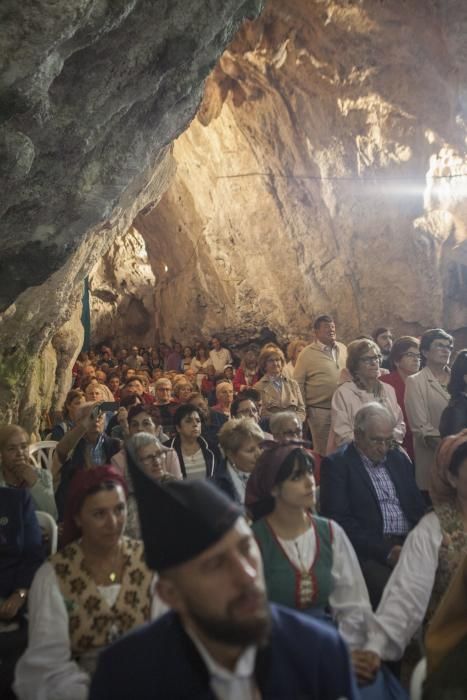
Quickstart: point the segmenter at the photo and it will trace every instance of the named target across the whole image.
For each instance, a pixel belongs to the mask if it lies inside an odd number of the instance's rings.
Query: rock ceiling
[[[90,269],[96,340],[112,333],[124,340],[126,316],[133,335],[145,340],[154,338],[153,319],[160,337],[187,339],[214,331],[247,339],[266,327],[282,338],[308,332],[310,317],[326,309],[335,313],[344,339],[384,321],[403,333],[442,323],[452,329],[466,327],[466,236],[467,4],[451,0],[269,0],[259,19],[260,0],[123,1],[76,0],[60,4],[9,1],[0,9],[2,136],[1,172],[8,177],[0,204],[2,250],[0,283],[2,363],[0,373],[0,409],[36,418],[38,405],[59,399],[56,388],[44,386],[44,372],[64,376],[81,341],[78,306],[83,279]],[[221,55],[206,84],[197,117],[185,132],[203,94],[203,80]],[[244,16],[249,18],[229,43]]]

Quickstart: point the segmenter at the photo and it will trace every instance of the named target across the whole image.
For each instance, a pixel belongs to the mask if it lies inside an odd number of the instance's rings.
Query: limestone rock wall
[[[37,429],[39,411],[22,409],[26,395],[34,403],[30,384],[42,355],[55,333],[71,318],[81,294],[81,283],[119,235],[127,231],[138,211],[156,204],[168,183],[173,163],[170,156],[170,143],[186,128],[196,111],[203,92],[204,81],[218,57],[245,18],[254,18],[261,10],[262,0],[112,0],[74,0],[55,4],[45,0],[4,0],[0,7],[0,267],[0,420],[21,417],[27,428]]]
[[[91,315],[91,345],[107,342],[120,347],[135,343],[139,345],[153,345],[155,341],[154,332],[155,302],[155,277],[148,259],[144,239],[133,227],[128,232],[116,240],[92,272],[89,280]]]
[[[209,79],[198,117],[174,145],[177,175],[156,210],[135,220],[158,270],[157,311],[161,337],[187,339],[220,331],[226,338],[255,336],[262,327],[274,330],[283,338],[309,334],[311,316],[327,311],[335,313],[342,338],[349,339],[380,324],[389,324],[399,333],[421,333],[426,327],[441,325],[457,330],[467,326],[467,247],[465,227],[467,199],[466,121],[467,93],[467,4],[426,0],[349,3],[343,0],[270,0],[259,20],[244,27],[225,51]]]

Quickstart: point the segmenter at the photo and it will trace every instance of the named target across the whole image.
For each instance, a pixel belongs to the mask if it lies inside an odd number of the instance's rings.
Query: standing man
[[[212,348],[209,354],[210,361],[214,368],[215,369],[216,377],[222,376],[226,365],[232,364],[232,357],[230,351],[222,345],[221,341],[218,336],[213,336],[211,340]]]
[[[333,394],[338,385],[340,372],[345,367],[347,355],[346,346],[336,341],[336,330],[333,318],[328,315],[322,315],[317,317],[313,325],[315,341],[304,348],[299,355],[295,366],[294,377],[298,383],[306,405],[308,422],[312,436],[314,450],[322,455],[326,455],[326,449],[331,423],[331,402]]]
[[[356,700],[357,693],[347,650],[342,639],[332,627],[288,609],[267,603],[260,551],[240,509],[212,485],[203,481],[171,482],[161,486],[144,474],[129,455],[129,464],[137,500],[147,565],[158,572],[157,593],[171,610],[151,624],[140,627],[101,653],[88,700],[161,700],[189,698],[193,700],[271,700],[280,698],[318,700]]]
[[[392,368],[390,362],[390,355],[393,344],[393,336],[390,329],[385,327],[380,327],[375,329],[372,335],[373,339],[381,351],[382,357],[381,367],[390,371]]]

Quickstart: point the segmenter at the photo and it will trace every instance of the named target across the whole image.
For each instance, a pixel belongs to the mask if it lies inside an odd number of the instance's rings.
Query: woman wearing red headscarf
[[[409,534],[404,544],[397,564],[388,581],[376,614],[376,629],[369,646],[386,660],[396,660],[402,657],[406,647],[421,624],[429,622],[458,566],[467,552],[467,429],[456,435],[447,437],[439,445],[433,467],[430,493],[434,506],[433,510],[426,514]]]
[[[110,643],[130,630],[157,615],[161,610],[151,610],[153,575],[145,564],[142,542],[124,537],[127,486],[119,472],[109,465],[78,472],[71,483],[65,514],[64,529],[65,546],[38,570],[30,590],[29,601],[29,645],[16,667],[15,692],[20,700],[85,700],[99,652]]]

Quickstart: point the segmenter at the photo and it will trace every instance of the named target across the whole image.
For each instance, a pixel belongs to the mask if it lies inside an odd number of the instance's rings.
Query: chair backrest
[[[56,523],[52,516],[48,513],[43,511],[36,511],[36,515],[38,522],[40,526],[45,532],[48,538],[48,544],[49,554],[53,554],[57,552],[58,534],[58,528]]]
[[[426,658],[422,658],[418,663],[415,668],[412,674],[410,682],[410,700],[422,700],[423,688],[423,684],[425,680],[426,676],[427,669]]]
[[[36,466],[40,468],[45,468],[51,471],[52,469],[52,457],[58,441],[47,440],[37,442],[30,445],[29,452],[31,458]]]

